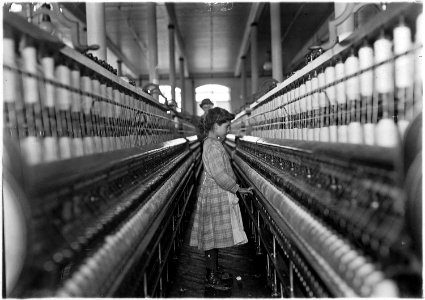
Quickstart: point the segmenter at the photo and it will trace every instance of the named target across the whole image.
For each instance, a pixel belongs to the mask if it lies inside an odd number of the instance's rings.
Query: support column
[[[34,15],[33,8],[33,4],[29,3],[30,4],[22,4],[23,10],[25,13],[25,17],[26,17],[28,22],[31,23],[33,23],[33,13]]]
[[[241,97],[242,103],[246,104],[248,99],[247,100],[246,85],[246,56],[242,56],[241,59]]]
[[[279,82],[283,82],[282,59],[281,34],[280,6],[280,2],[271,2],[270,5],[271,27],[271,34],[272,46],[271,44],[272,52],[272,78]]]
[[[119,77],[123,76],[122,71],[122,61],[118,59],[117,62],[117,76]]]
[[[149,74],[149,83],[159,84],[158,67],[158,57],[157,34],[156,11],[156,3],[150,2],[146,4],[147,6],[147,18],[148,40],[148,52]],[[156,100],[159,98],[158,94],[154,94],[153,96]]]
[[[90,2],[86,2],[86,13],[87,35],[87,45],[99,45],[99,50],[89,51],[95,56],[102,60],[107,61],[106,38],[105,10],[105,3],[97,2],[92,2],[88,1]]]
[[[253,94],[257,92],[258,88],[259,72],[258,67],[258,37],[257,39],[258,32],[257,23],[253,23],[251,26],[251,36],[250,34],[251,42],[251,83],[251,94]]]
[[[176,87],[176,79],[175,72],[176,74],[175,61],[175,42],[174,29],[174,25],[169,24],[171,25],[168,26],[169,32],[169,68],[170,76],[171,96],[172,100],[176,101],[176,95],[175,91]]]
[[[197,108],[198,103],[196,101],[195,83],[195,80],[192,78],[190,83],[191,83],[190,87],[191,99],[192,104],[193,108],[193,115],[197,115]]]
[[[185,111],[190,113],[190,107],[191,107],[190,103],[189,98],[186,94],[186,86],[184,74],[185,74],[184,62],[184,58],[180,56],[179,61],[180,80],[181,90],[181,106],[182,112]]]
[[[354,30],[355,21],[354,18],[354,14],[351,14],[343,23],[337,26],[337,29],[338,41],[342,41],[343,40],[351,34]],[[335,18],[336,19],[343,13],[348,3],[344,2],[335,2],[334,4]]]

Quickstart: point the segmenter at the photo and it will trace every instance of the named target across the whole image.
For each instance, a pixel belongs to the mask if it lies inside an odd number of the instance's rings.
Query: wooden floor
[[[264,257],[260,257],[256,256],[254,246],[252,241],[244,245],[219,250],[219,265],[223,266],[225,271],[233,274],[233,286],[231,290],[226,292],[214,290],[204,286],[204,280],[206,273],[204,261],[204,253],[196,248],[189,246],[190,231],[192,227],[193,217],[193,213],[186,227],[185,237],[179,255],[175,261],[174,270],[174,274],[170,274],[173,279],[166,297],[179,298],[199,298],[203,297],[238,298],[249,298],[247,297],[259,298],[270,297],[271,293],[267,287]],[[237,276],[241,277],[240,281],[235,280]]]

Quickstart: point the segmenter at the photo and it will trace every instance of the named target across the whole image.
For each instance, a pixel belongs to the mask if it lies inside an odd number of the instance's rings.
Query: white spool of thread
[[[31,77],[24,74],[24,83],[23,87],[24,91],[24,100],[26,104],[30,104],[37,103],[39,94],[38,93],[38,86],[36,77]],[[23,66],[23,70],[33,75],[37,75],[37,58],[36,60],[37,55],[35,47],[31,46],[27,46],[22,50]]]
[[[279,103],[280,107],[279,112],[279,117],[282,122],[285,122],[287,121],[288,115],[285,110],[288,106],[287,103],[288,99],[288,95],[287,92],[283,94],[281,98],[281,103]],[[279,131],[281,132],[280,137],[281,135],[281,139],[285,139],[285,128],[286,124],[284,123],[282,125],[281,123],[281,128]]]
[[[336,90],[335,85],[331,85],[326,89],[326,93],[328,97],[329,103],[329,105],[334,107],[334,109],[337,103],[336,98]],[[335,68],[332,66],[328,66],[325,70],[325,77],[326,85],[333,84],[335,81]],[[330,142],[337,142],[338,140],[338,133],[336,124],[331,123],[329,126],[329,132]],[[331,119],[336,117],[337,116],[331,115],[330,116]]]
[[[394,147],[398,145],[400,141],[400,137],[399,132],[397,126],[392,119],[386,118],[385,119],[381,119],[376,127],[375,139],[378,146],[387,147]]]
[[[320,128],[319,139],[322,142],[330,142],[330,131],[329,126],[325,126],[327,127],[322,127]]]
[[[15,72],[4,68],[3,71],[3,98],[5,102],[10,103],[14,103],[17,99],[18,92],[17,79]],[[16,64],[15,43],[13,38],[9,38],[3,37],[3,63],[11,67],[16,68]]]
[[[54,59],[51,57],[46,56],[41,59],[41,61],[43,69],[44,77],[47,79],[51,80],[55,80],[54,67]],[[44,99],[42,99],[45,106],[50,107],[54,107],[55,105],[55,89],[54,87],[51,83],[47,82],[45,84],[45,91],[46,91]]]
[[[363,127],[361,123],[359,122],[351,122],[348,126],[348,143],[357,144],[363,144],[364,142],[363,131]]]
[[[68,159],[72,157],[71,150],[71,139],[68,137],[59,137],[59,148],[60,158],[63,159]]]
[[[21,150],[28,164],[37,164],[42,162],[42,143],[40,139],[35,136],[26,136],[21,141]],[[24,102],[26,106],[34,105],[38,102],[39,98],[38,84],[36,78],[24,75],[23,85],[24,93]],[[37,55],[35,47],[31,46],[27,46],[22,49],[23,67],[24,71],[37,76],[37,61],[36,59]]]
[[[72,95],[71,112],[75,114],[76,113],[80,113],[82,110],[81,103],[82,105],[81,95],[78,91],[82,88],[80,88],[81,85],[80,80],[81,78],[79,70],[71,70],[71,81],[72,87],[77,91],[73,91]],[[83,140],[79,133],[78,135],[72,139],[72,156],[74,157],[83,156],[84,154]],[[80,122],[78,125],[78,130],[80,134],[80,132],[82,125]]]
[[[296,108],[296,103],[293,102],[286,106],[286,112],[288,115],[288,119],[287,128],[285,132],[286,134],[286,138],[291,139],[297,139],[297,130],[295,127],[295,122],[294,120],[297,115]]]
[[[346,94],[345,89],[346,91],[345,85],[345,81],[343,81],[336,84],[336,99],[338,104],[345,104],[347,103]],[[345,70],[343,62],[340,60],[336,63],[335,68],[335,81],[341,80],[341,79],[345,77]]]
[[[367,145],[375,145],[376,143],[375,139],[376,125],[375,123],[367,123],[363,124],[363,131],[364,143]]]
[[[306,82],[306,92],[307,116],[307,122],[306,126],[307,132],[307,140],[312,141],[314,140],[314,130],[311,126],[313,109],[312,108],[312,98],[311,94],[312,88],[312,80],[309,78]]]
[[[346,95],[350,108],[349,115],[350,113],[350,122],[348,128],[348,142],[356,144],[363,144],[363,131],[362,126],[360,122],[360,111],[356,111],[354,116],[352,112],[354,108],[350,106],[352,106],[360,103],[359,77],[355,76],[348,79],[346,83]],[[345,62],[345,71],[347,76],[355,74],[359,71],[359,62],[358,58],[354,55],[350,55]],[[360,109],[359,105],[356,109]]]
[[[370,296],[374,298],[396,298],[400,296],[399,291],[397,285],[394,281],[387,279],[385,279],[376,284],[372,287],[372,292]]]
[[[415,80],[414,89],[414,115],[422,111],[423,91],[422,73],[423,71],[423,47],[421,47],[423,44],[423,38],[424,34],[423,29],[424,26],[423,21],[423,13],[420,13],[416,20],[415,47],[419,47],[415,52],[415,69],[414,82]]]
[[[57,106],[55,107],[59,110],[70,110],[71,106],[71,94],[70,90],[66,88],[61,87],[56,89],[56,97],[57,95],[56,102]],[[71,85],[71,75],[70,71],[68,67],[64,65],[58,65],[56,69],[56,77],[60,83],[66,86],[66,87],[70,87]]]
[[[395,59],[395,82],[397,88],[406,88],[413,85],[412,77],[413,79],[413,64],[412,55],[408,54],[409,55],[403,55]],[[410,50],[411,50],[412,46],[411,36],[411,32],[410,28],[406,26],[407,25],[403,22],[396,26],[393,31],[393,35],[394,55],[398,55]]]
[[[59,156],[58,151],[58,141],[56,137],[51,136],[47,136],[43,138],[43,142],[42,146],[43,150],[42,152],[43,158],[43,162],[50,162],[55,161],[57,160]]]
[[[82,76],[81,79],[81,87],[83,92],[90,93],[92,92],[92,83],[90,77],[86,76]],[[83,95],[83,99],[82,106],[84,114],[89,114],[92,104],[93,98],[88,95]]]
[[[375,74],[375,79],[376,89],[378,93],[386,93],[393,92],[394,87],[393,82],[393,70],[391,61],[376,67]],[[376,40],[374,44],[375,64],[378,64],[382,62],[392,58],[392,42],[383,36]]]
[[[335,125],[330,125],[329,128],[329,140],[330,142],[334,142],[334,143],[338,142],[338,127]]]
[[[128,107],[129,103],[129,99],[127,94],[124,94],[123,98],[122,96],[123,104],[125,105],[124,112],[124,120],[126,120],[130,119],[130,115]],[[125,130],[124,139],[123,137],[125,148],[129,148],[130,146],[130,134],[129,130],[128,125],[125,125]],[[148,113],[147,118],[146,127],[150,127],[151,125],[151,119],[150,114],[152,110],[150,105],[147,105],[147,111]],[[145,139],[147,142],[148,137],[146,134]]]
[[[418,16],[416,20],[416,27],[415,42],[418,46],[423,44],[423,37],[424,33],[423,28],[423,13],[421,12]]]
[[[398,126],[401,138],[403,137],[410,120],[412,119],[413,107],[413,103],[406,103],[409,101],[414,99],[408,96],[413,94],[414,77],[413,58],[412,54],[405,54],[395,59],[395,84],[397,91],[396,93],[399,101],[398,122]],[[402,20],[399,25],[394,28],[393,35],[394,53],[396,56],[412,49],[411,32],[410,28],[406,26]]]
[[[305,95],[306,93],[306,87],[305,83],[300,84],[299,93],[299,97],[301,97],[302,98],[298,101],[300,102],[301,120],[300,124],[301,132],[299,132],[299,139],[303,140],[307,140],[307,133],[306,122],[307,104],[307,100]]]
[[[73,138],[72,141],[71,146],[72,144],[72,156],[75,157],[82,156],[84,155],[84,151],[83,140],[82,138]]]
[[[397,124],[399,131],[400,137],[403,138],[406,131],[410,123],[408,120],[398,120]]]
[[[93,138],[94,144],[94,153],[99,153],[103,152],[102,145],[102,141],[98,131],[99,129],[99,125],[100,109],[100,105],[99,101],[94,101],[93,99],[93,107],[92,111],[97,117],[97,124],[93,124],[93,125],[96,129],[96,131]],[[92,89],[92,93],[97,96],[100,96],[100,82],[96,79],[91,79]]]
[[[280,131],[279,129],[280,133],[280,137],[281,139],[285,139],[286,138],[285,134],[284,125],[286,124],[282,124],[281,127]],[[280,116],[286,116],[286,114],[284,109],[283,107],[279,109],[279,112]]]
[[[320,114],[319,110],[320,106],[319,101],[319,93],[317,92],[318,88],[319,88],[319,83],[318,76],[314,76],[312,79],[312,91],[315,91],[312,96],[312,110],[314,113],[313,118],[314,118],[313,122],[314,126],[313,131],[313,140],[315,141],[319,141],[320,139],[320,129],[319,122]]]
[[[369,68],[373,66],[374,62],[374,55],[372,47],[366,44],[361,47],[358,52],[359,60],[359,69],[364,70]],[[373,86],[374,82],[373,77],[373,71],[369,70],[364,72],[360,74],[360,95],[365,96],[372,97],[373,93]]]
[[[43,149],[42,153],[44,162],[49,162],[57,160],[59,156],[58,141],[55,133],[53,133],[53,136],[45,136],[43,139],[43,143],[42,147]],[[44,97],[42,101],[45,107],[50,110],[55,107],[55,88],[51,83],[47,82],[45,84],[45,93]],[[46,56],[41,59],[43,70],[44,76],[46,79],[53,80],[55,79],[54,70],[54,58]],[[56,127],[51,129],[55,132]]]
[[[21,138],[20,144],[23,158],[24,158],[27,163],[27,164],[32,165],[39,164],[42,160],[41,146],[41,142],[37,137],[33,136],[28,136],[22,139]]]
[[[375,125],[372,121],[372,115],[374,110],[373,105],[373,88],[374,84],[373,75],[373,71],[369,70],[364,72],[360,74],[360,91],[362,102],[362,106],[366,108],[366,118],[365,123],[363,126],[363,131],[364,143],[367,145],[375,145],[374,135],[375,129]],[[369,68],[373,66],[374,62],[374,56],[372,47],[366,44],[365,44],[358,50],[359,62],[359,66],[360,70],[364,70]]]
[[[76,69],[75,69],[71,71],[71,83],[72,87],[77,91],[72,91],[72,96],[71,111],[74,112],[80,112],[82,109],[82,102],[81,95],[78,91],[81,89],[81,85],[80,81],[81,77],[80,75],[80,71]]]
[[[329,127],[325,122],[321,122],[319,132],[319,140],[323,142],[329,142]],[[320,105],[321,110],[321,114],[327,114],[330,112],[325,109],[328,107],[327,102],[326,95],[324,90],[322,90],[318,95],[319,107]],[[325,72],[320,72],[318,75],[318,84],[319,88],[323,89],[326,84],[325,76]],[[320,117],[322,121],[324,118],[329,119],[329,117],[324,115]]]
[[[348,101],[356,100],[360,99],[359,81],[359,77],[358,76],[354,76],[352,77],[347,79],[346,84],[346,97]],[[344,69],[345,67],[345,73],[347,77],[356,73],[359,71],[359,62],[358,58],[354,55],[351,55],[346,59]]]
[[[106,132],[106,128],[104,128],[102,134],[101,140],[103,152],[107,152],[110,151],[109,141],[108,132]],[[102,101],[99,106],[100,110],[100,112],[99,116],[106,119],[101,119],[100,122],[103,123],[108,117],[108,106],[107,108],[108,103],[104,101]],[[100,84],[100,90],[101,96],[103,99],[107,99],[107,88],[105,83]],[[107,125],[105,124],[101,124],[101,127],[105,127]]]
[[[112,130],[113,131],[109,133],[109,139],[110,151],[116,150],[117,148],[116,144],[116,140],[113,132],[115,129],[116,128],[111,128]],[[113,117],[114,117],[114,105],[111,103],[107,103],[107,107],[108,111],[107,114],[108,122],[111,122]],[[115,100],[114,99],[113,89],[112,86],[107,86],[107,99],[111,101]],[[115,125],[111,123],[110,126],[115,126]]]
[[[291,138],[297,140],[301,140],[302,138],[302,130],[300,121],[301,115],[301,101],[297,99],[294,103],[294,109],[297,113],[296,119],[297,118],[296,124],[294,121],[293,127],[294,126],[291,130]],[[300,94],[300,88],[298,85],[293,91],[293,100],[298,98]]]
[[[91,132],[88,132],[87,135],[83,136],[83,145],[84,155],[89,155],[94,153],[94,142],[93,137]],[[90,118],[90,111],[92,102],[92,98],[88,95],[83,95],[82,100],[82,108],[84,115],[85,113],[85,118]],[[92,91],[92,85],[90,77],[89,77],[85,75],[81,77],[81,90],[85,93],[91,93]],[[85,128],[86,124],[84,124]]]
[[[56,107],[57,111],[64,111],[69,114],[71,105],[71,94],[69,90],[65,87],[61,87],[56,89]],[[68,159],[72,157],[71,148],[71,137],[67,136],[68,132],[63,132],[67,130],[67,128],[62,128],[62,134],[59,138],[59,153],[61,159]],[[68,67],[64,65],[58,65],[56,68],[56,77],[60,83],[68,87],[71,85],[71,76],[70,71]],[[62,124],[62,121],[58,119],[58,124]],[[68,120],[69,122],[72,120]]]
[[[121,104],[121,94],[119,90],[118,89],[114,89],[114,103],[115,101],[114,109],[115,119],[120,121],[121,123],[122,119],[121,112],[121,108],[119,104]],[[115,138],[116,140],[117,150],[122,149],[123,144],[122,146],[121,135],[123,133],[119,132],[117,136]],[[121,124],[118,125],[121,126]]]
[[[340,109],[343,104],[345,108],[346,107],[347,101],[345,91],[345,81],[343,81],[336,84],[336,99],[339,106],[338,109]],[[338,142],[345,143],[349,142],[348,141],[348,128],[346,124],[341,124],[341,122],[346,122],[344,121],[339,119],[338,122],[339,122],[338,129]],[[335,67],[335,78],[337,81],[342,79],[345,75],[344,65],[340,59],[336,64]],[[338,112],[338,116],[339,116],[343,115]],[[343,112],[344,115],[347,112]]]
[[[400,139],[397,126],[388,114],[389,107],[393,103],[384,103],[384,118],[379,121],[376,127],[376,141],[377,145],[387,147],[393,147],[399,144]],[[376,67],[375,72],[375,76],[376,90],[378,94],[382,95],[384,101],[392,101],[394,98],[388,95],[394,92],[393,73],[392,63],[390,62]],[[382,35],[374,44],[375,61],[376,65],[388,59],[392,58],[392,43]]]
[[[94,147],[95,149],[94,141],[93,137],[89,136],[85,136],[84,138],[83,136],[83,145],[84,155],[89,155],[94,153]]]
[[[348,126],[346,125],[340,125],[342,126],[338,126],[337,135],[338,136],[337,138],[339,143],[348,143]]]

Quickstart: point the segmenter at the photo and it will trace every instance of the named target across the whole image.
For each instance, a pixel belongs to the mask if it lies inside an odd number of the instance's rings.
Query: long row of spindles
[[[411,30],[400,16],[399,24],[392,31],[392,40],[382,32],[371,45],[366,40],[358,48],[358,52],[353,47],[345,58],[337,57],[296,81],[283,88],[267,102],[254,108],[247,120],[252,129],[251,135],[260,137],[284,139],[361,144],[391,147],[398,145],[409,124],[422,109],[422,35],[423,17],[421,13],[416,20],[416,34],[413,42]]]
[[[6,29],[3,40],[4,76],[3,96],[4,100],[4,132],[20,145],[21,153],[29,164],[37,164],[47,162],[157,143],[178,137],[177,120],[173,120],[166,109],[144,98],[140,95],[55,51],[51,51],[28,36],[17,36]]]

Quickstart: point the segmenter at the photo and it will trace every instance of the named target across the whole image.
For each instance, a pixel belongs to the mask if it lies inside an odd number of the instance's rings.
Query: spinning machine
[[[266,269],[273,296],[295,297],[420,297],[422,289],[422,219],[421,215],[422,173],[421,153],[422,133],[422,58],[423,18],[420,6],[415,4],[391,4],[368,22],[359,26],[345,41],[335,45],[294,73],[236,117],[232,124],[232,135],[228,136],[226,147],[233,158],[233,165],[242,184],[255,187],[255,196],[244,199],[245,210],[249,216],[249,230],[257,244],[257,254],[264,254]]]

